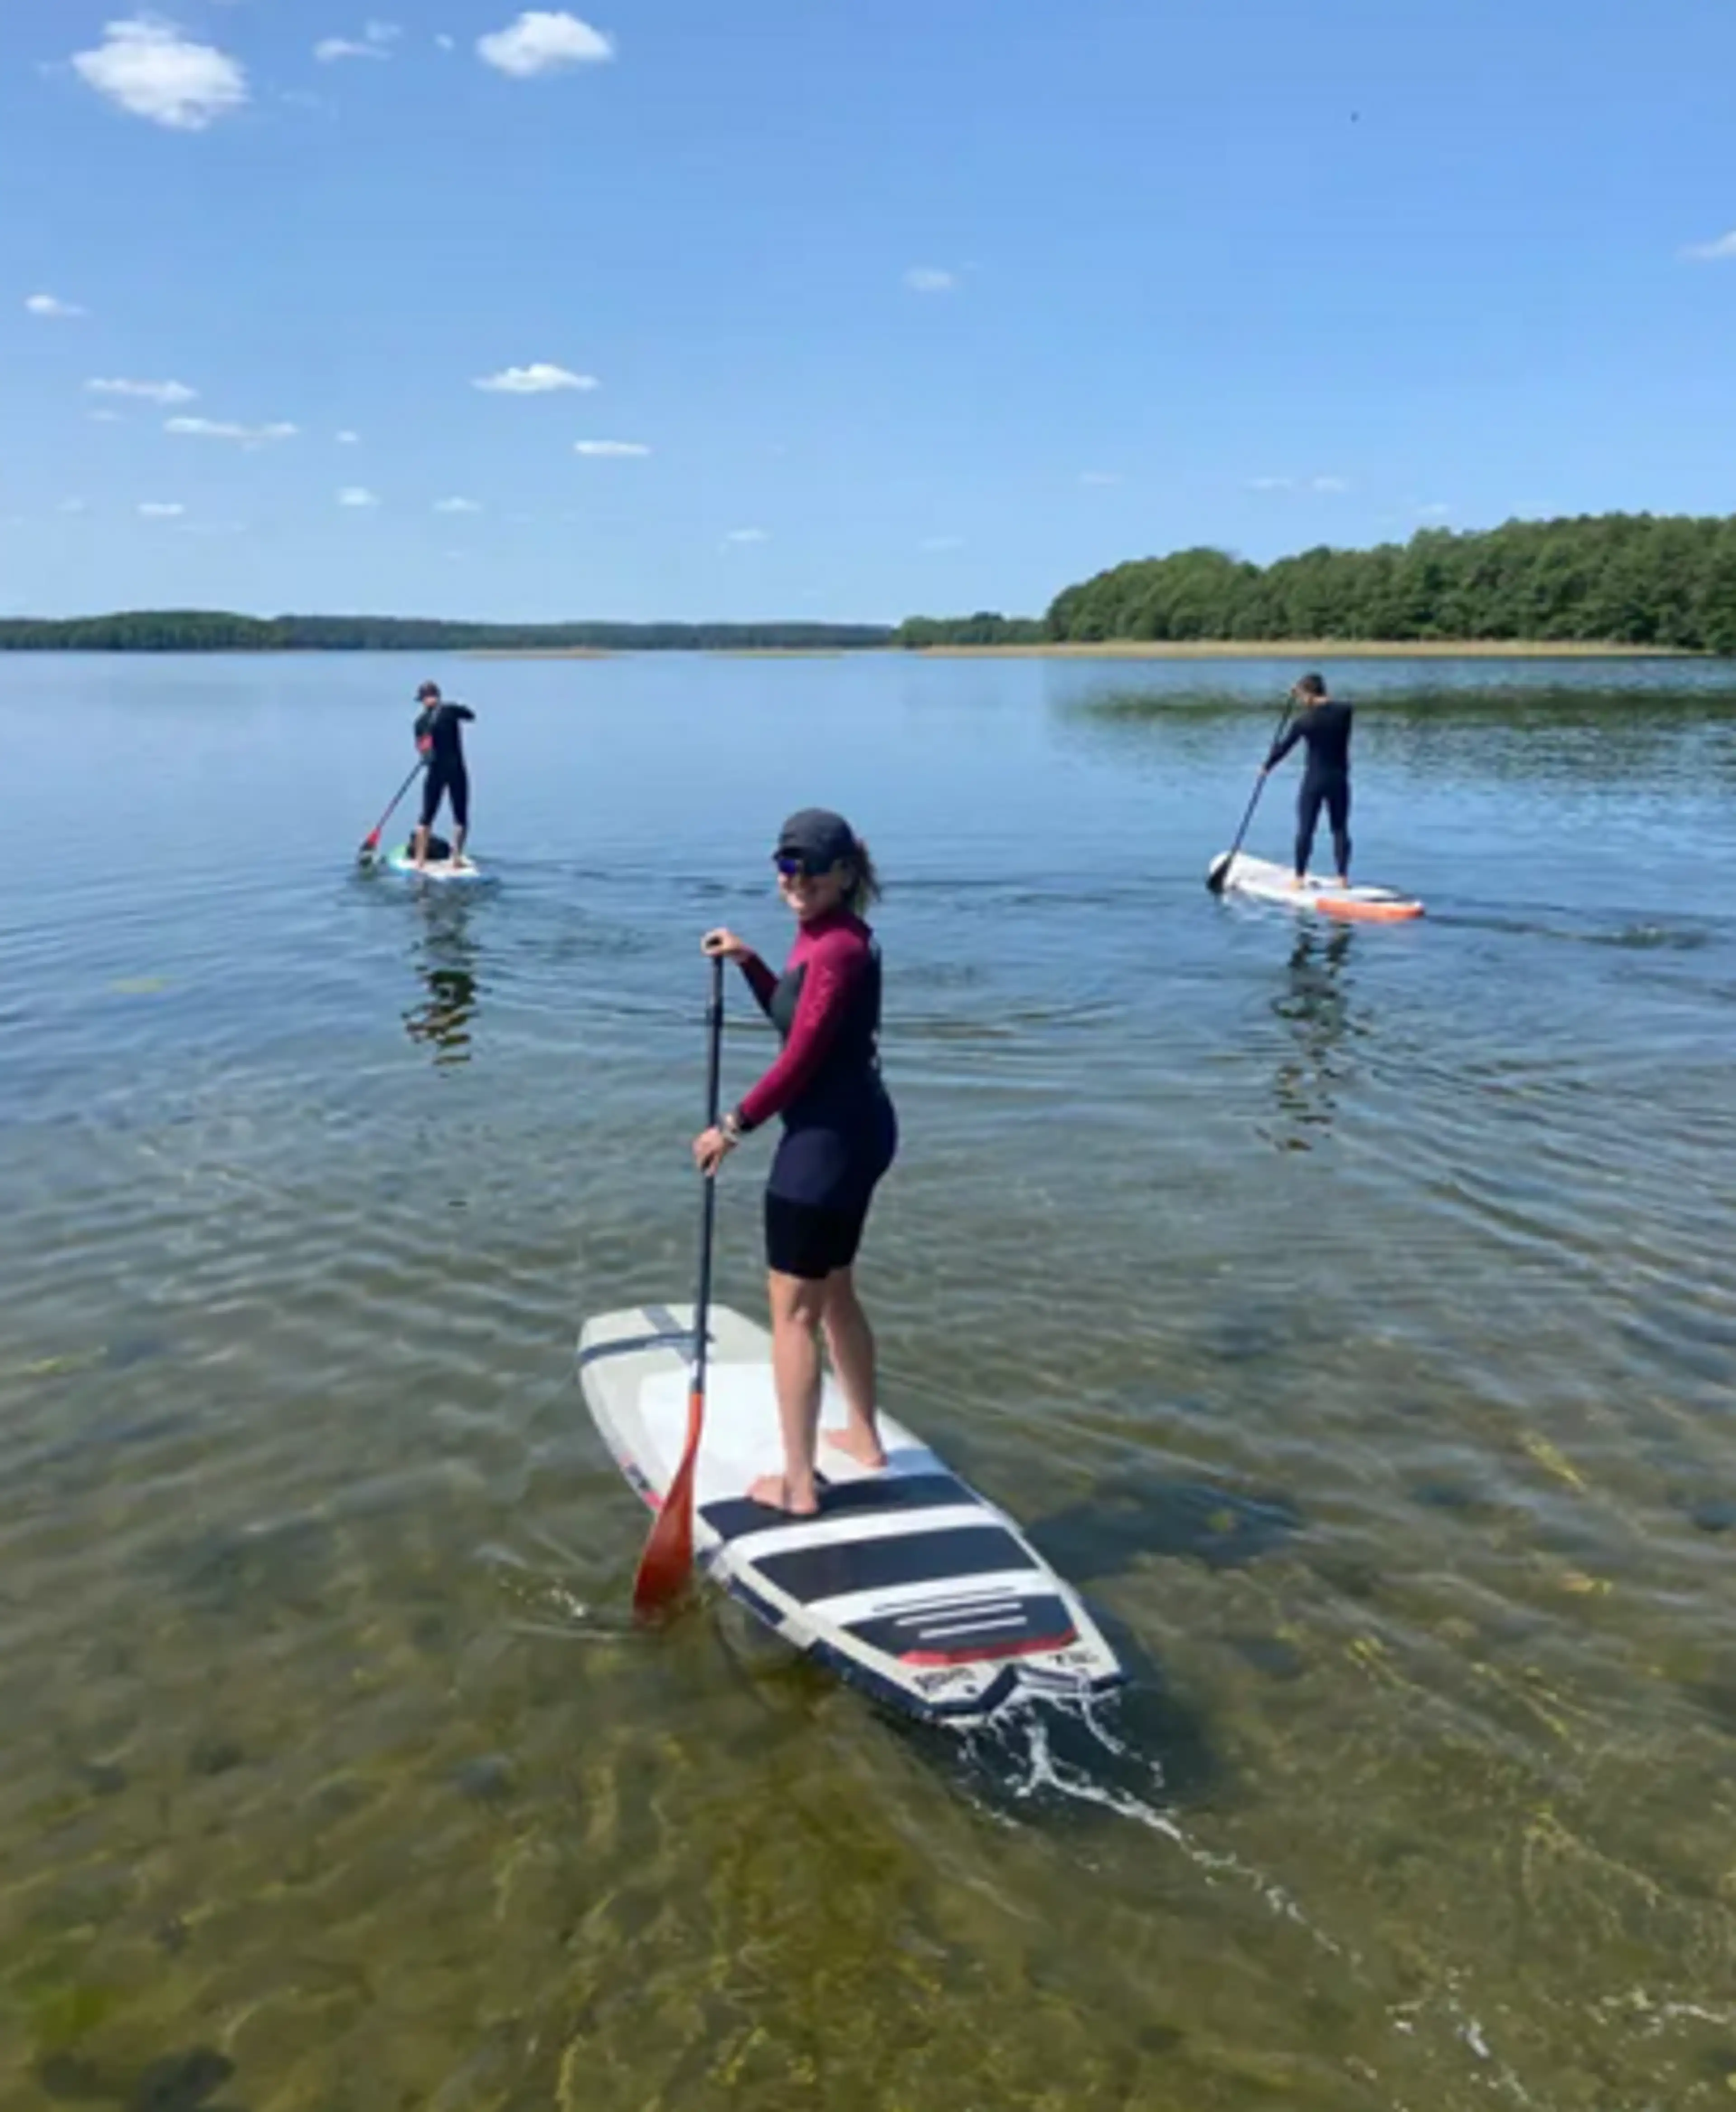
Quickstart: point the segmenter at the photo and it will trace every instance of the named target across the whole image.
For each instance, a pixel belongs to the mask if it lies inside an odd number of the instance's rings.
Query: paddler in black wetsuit
[[[1322,805],[1327,808],[1337,864],[1336,884],[1347,888],[1351,867],[1349,749],[1354,708],[1329,697],[1324,679],[1317,672],[1303,675],[1291,693],[1298,713],[1287,731],[1273,744],[1261,775],[1267,775],[1300,741],[1307,743],[1308,756],[1299,796],[1295,858],[1296,885],[1304,885]]]
[[[426,680],[418,690],[416,700],[422,707],[415,721],[414,734],[417,749],[426,759],[420,821],[412,837],[412,862],[417,870],[423,869],[428,858],[430,831],[443,797],[449,798],[455,827],[450,863],[457,867],[467,863],[462,854],[468,827],[468,779],[460,731],[461,722],[474,721],[475,714],[467,705],[443,700],[437,684]]]

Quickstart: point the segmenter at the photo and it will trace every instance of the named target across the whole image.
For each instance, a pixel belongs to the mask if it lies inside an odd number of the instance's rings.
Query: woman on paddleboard
[[[854,1290],[853,1268],[873,1193],[896,1154],[896,1118],[877,1064],[882,968],[877,945],[863,914],[881,891],[868,849],[840,815],[811,808],[790,817],[773,853],[781,897],[798,920],[798,934],[781,977],[727,928],[709,931],[701,944],[706,954],[736,961],[784,1042],[781,1055],[732,1111],[695,1140],[695,1160],[709,1177],[743,1137],[780,1115],[784,1128],[768,1178],[763,1208],[774,1370],[785,1454],[784,1472],[760,1478],[748,1492],[755,1501],[798,1516],[818,1510],[815,1462],[822,1381],[818,1336],[822,1327],[848,1414],[845,1427],[826,1432],[828,1443],[871,1470],[886,1465],[876,1422],[877,1384],[875,1340]]]
[[[416,693],[420,710],[414,726],[415,744],[426,761],[421,817],[412,839],[412,863],[418,872],[425,867],[428,858],[430,834],[443,797],[449,799],[455,827],[449,862],[456,867],[466,865],[463,852],[468,826],[468,779],[462,740],[461,723],[473,721],[476,715],[467,705],[443,700],[438,685],[425,680]]]
[[[1351,806],[1349,751],[1354,708],[1329,697],[1324,679],[1316,672],[1303,675],[1291,693],[1298,712],[1287,731],[1274,743],[1261,774],[1265,776],[1300,741],[1307,743],[1307,760],[1299,796],[1295,858],[1296,884],[1300,887],[1305,879],[1322,805],[1327,808],[1337,864],[1336,885],[1349,886],[1351,849],[1348,825]]]

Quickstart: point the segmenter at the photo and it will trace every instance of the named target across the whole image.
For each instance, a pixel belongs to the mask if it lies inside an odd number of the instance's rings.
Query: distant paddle
[[[1208,870],[1206,885],[1214,894],[1221,894],[1252,819],[1265,781],[1266,772],[1262,767],[1230,850],[1214,861]],[[1287,695],[1269,749],[1282,738],[1292,709],[1292,698]]]
[[[699,1283],[694,1313],[694,1345],[686,1445],[681,1463],[668,1490],[642,1553],[634,1589],[634,1609],[640,1617],[655,1615],[678,1598],[686,1586],[693,1561],[693,1483],[704,1423],[717,1182],[715,1173],[704,1179]],[[713,957],[708,1027],[707,1127],[715,1127],[719,1118],[724,962],[721,955]]]
[[[370,861],[378,849],[381,833],[386,823],[424,767],[424,761],[419,758],[373,829],[363,840],[358,854],[358,862],[365,863]]]

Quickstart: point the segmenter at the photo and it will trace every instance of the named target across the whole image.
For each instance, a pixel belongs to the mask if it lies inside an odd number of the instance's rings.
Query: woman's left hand
[[[699,1171],[709,1177],[715,1174],[732,1146],[732,1141],[720,1127],[713,1126],[703,1131],[694,1141],[692,1149],[695,1163]]]

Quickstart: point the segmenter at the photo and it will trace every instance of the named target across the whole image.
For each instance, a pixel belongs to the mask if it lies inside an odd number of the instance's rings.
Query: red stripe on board
[[[1078,1641],[1077,1631],[1070,1628],[1064,1635],[1042,1639],[1018,1639],[964,1648],[955,1651],[918,1650],[900,1653],[900,1663],[921,1668],[952,1666],[1048,1652],[1066,1647]]]

